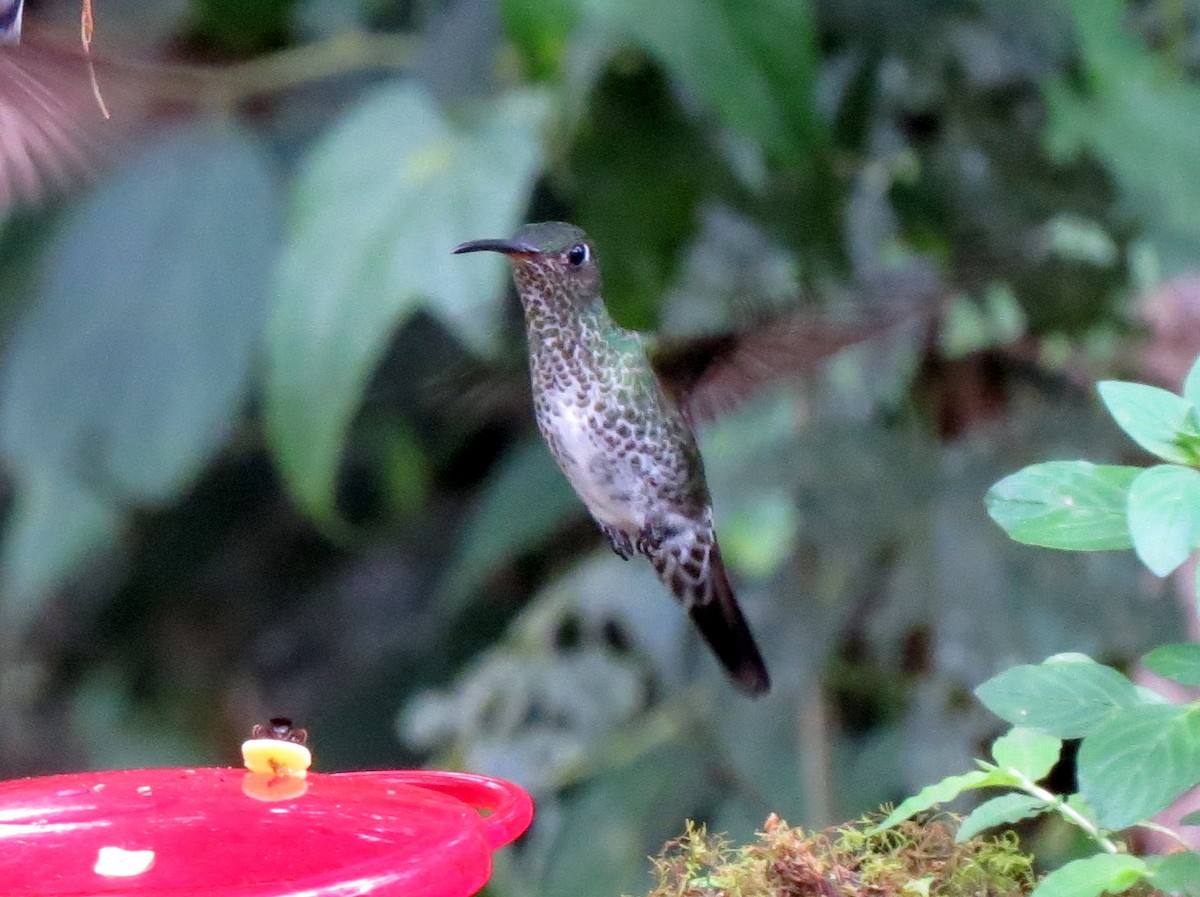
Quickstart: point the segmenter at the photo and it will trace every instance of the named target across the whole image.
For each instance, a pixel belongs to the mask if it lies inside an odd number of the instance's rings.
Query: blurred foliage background
[[[506,775],[535,792],[540,814],[528,838],[501,857],[492,894],[613,895],[647,888],[647,857],[693,817],[743,839],[772,811],[805,826],[845,820],[968,764],[998,728],[969,690],[1004,667],[1074,649],[1116,664],[1183,631],[1177,601],[1124,555],[1069,556],[1016,546],[986,519],[981,498],[989,483],[1027,463],[1057,458],[1122,459],[1126,444],[1100,411],[1089,381],[1099,375],[1181,378],[1195,352],[1200,203],[1200,3],[1193,0],[756,0],[95,0],[98,54],[216,70],[147,103],[116,157],[86,186],[7,216],[0,230],[0,429],[5,517],[0,553],[0,776],[143,764],[232,763],[251,724],[281,713],[310,728],[320,770],[428,764]],[[774,693],[757,703],[736,695],[645,564],[622,564],[609,550],[539,442],[528,403],[520,314],[501,259],[451,257],[453,245],[552,217],[580,223],[596,240],[610,307],[620,323],[681,338],[739,326],[798,302],[834,317],[882,315],[904,299],[874,286],[913,264],[935,267],[948,299],[937,318],[842,353],[814,377],[775,386],[701,432],[726,557],[773,671]],[[79,3],[29,0],[26,21],[73,28]],[[162,88],[175,76],[151,68],[138,77]]]

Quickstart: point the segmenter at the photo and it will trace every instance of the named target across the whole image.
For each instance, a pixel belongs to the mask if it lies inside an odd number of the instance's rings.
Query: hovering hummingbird
[[[742,341],[732,336],[714,336],[673,353],[654,355],[642,334],[622,328],[610,317],[602,298],[601,279],[593,244],[581,229],[560,221],[523,226],[512,238],[478,240],[460,244],[453,252],[502,252],[511,263],[526,322],[534,408],[538,427],[557,463],[615,551],[624,560],[638,553],[649,559],[660,579],[682,604],[737,687],[754,696],[771,688],[767,668],[730,585],[714,528],[712,502],[692,424],[710,415],[755,383],[781,372],[779,360],[804,355],[803,368],[880,329],[804,323],[801,334],[786,326],[772,328]]]
[[[751,695],[769,690],[769,674],[727,578],[713,526],[712,504],[697,443],[687,417],[659,382],[640,334],[619,327],[605,309],[594,248],[582,230],[566,223],[551,222],[525,226],[510,240],[481,240],[461,244],[453,252],[493,251],[505,254],[511,262],[526,322],[535,413],[538,427],[557,463],[618,555],[627,560],[636,553],[649,558],[662,582],[684,606],[736,684]]]

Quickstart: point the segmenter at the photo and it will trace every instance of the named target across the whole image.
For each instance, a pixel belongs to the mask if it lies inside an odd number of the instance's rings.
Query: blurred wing
[[[145,112],[147,95],[138,73],[100,62],[95,63],[95,78],[113,117],[107,119],[93,88],[93,70],[80,48],[25,41],[0,45],[0,217],[18,206],[35,204],[49,195],[84,180],[112,156],[131,125]]]
[[[934,314],[943,302],[945,291],[932,269],[913,267],[883,275],[863,285],[861,306],[872,310],[873,317],[848,322],[837,321],[808,312],[795,312],[775,317],[745,331],[717,334],[680,342],[657,344],[650,358],[664,388],[693,423],[714,418],[733,409],[761,387],[777,379],[807,374],[845,347],[885,335],[900,326]]]

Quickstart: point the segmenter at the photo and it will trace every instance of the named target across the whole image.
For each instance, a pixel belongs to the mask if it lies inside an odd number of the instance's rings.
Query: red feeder
[[[0,782],[0,894],[4,897],[167,897],[467,897],[482,888],[491,874],[491,852],[517,838],[531,823],[533,808],[529,794],[513,784],[480,775],[430,771],[394,771],[329,774],[311,773],[305,778],[272,778],[238,769],[203,768],[110,771]]]

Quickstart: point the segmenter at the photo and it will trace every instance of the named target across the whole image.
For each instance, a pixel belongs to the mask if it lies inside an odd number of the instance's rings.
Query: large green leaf
[[[769,0],[749,5],[732,0],[660,0],[651,4],[632,0],[580,0],[588,17],[648,49],[685,88],[718,113],[725,123],[778,157],[792,162],[809,153],[820,140],[821,128],[815,113],[814,90],[818,54],[812,4],[801,0]]]
[[[330,522],[334,516],[333,495],[342,444],[366,383],[396,329],[419,307],[429,310],[475,347],[487,347],[500,319],[498,313],[505,266],[500,258],[453,258],[454,245],[471,238],[508,236],[519,222],[540,164],[538,130],[543,104],[531,94],[512,94],[499,98],[481,116],[461,125],[450,121],[418,85],[406,81],[378,89],[353,108],[314,149],[299,178],[268,331],[267,410],[269,436],[288,485],[308,513]]]
[[[1150,817],[1200,780],[1200,707],[1168,704],[1152,704],[1120,709],[1101,722],[1083,741],[1078,756],[1078,777],[1080,792],[1095,811],[1098,822],[1105,828],[1120,829]]]
[[[162,139],[136,158],[84,202],[47,253],[44,283],[13,337],[0,378],[0,447],[18,471],[62,472],[82,486],[117,500],[164,501],[176,496],[223,445],[243,404],[260,337],[279,222],[278,200],[267,155],[249,135],[230,128],[197,126]]]
[[[1162,464],[1143,470],[1131,484],[1129,495],[1128,522],[1129,532],[1139,558],[1157,576],[1166,576],[1184,562],[1200,537],[1200,472],[1180,465]]]
[[[1141,469],[1133,467],[1094,464],[1086,461],[1060,461],[1032,465],[999,481],[989,490],[985,499],[988,513],[1014,540],[1027,544],[1069,550],[1103,550],[1124,549],[1132,546],[1126,520],[1128,489]]]
[[[1078,655],[1061,655],[1037,665],[1017,665],[980,684],[975,693],[989,710],[1011,723],[1060,738],[1076,738],[1086,735],[1120,709],[1131,707],[1139,703],[1138,693],[1133,683],[1119,672]]]

